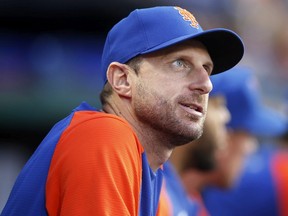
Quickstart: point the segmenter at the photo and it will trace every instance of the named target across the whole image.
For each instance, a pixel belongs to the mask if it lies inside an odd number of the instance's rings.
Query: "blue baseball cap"
[[[233,67],[242,59],[244,51],[244,46],[241,39],[237,34],[230,30],[222,28],[203,30],[193,15],[186,10],[179,7],[169,6],[160,6],[156,7],[141,9],[137,9],[133,11],[125,18],[116,24],[109,32],[107,36],[103,51],[102,58],[101,72],[105,83],[107,81],[106,74],[107,69],[111,62],[116,61],[124,64],[137,55],[150,53],[189,39],[196,39],[202,42],[206,47],[214,64],[213,74],[219,73],[227,70]]]
[[[213,87],[211,94],[213,95],[222,94],[226,99],[227,107],[231,115],[231,119],[227,126],[232,129],[237,130],[244,130],[254,135],[263,137],[268,136],[280,136],[286,131],[286,118],[276,110],[269,107],[262,102],[258,81],[256,76],[255,76],[250,68],[242,66],[237,66],[224,73],[211,76],[211,80]]]

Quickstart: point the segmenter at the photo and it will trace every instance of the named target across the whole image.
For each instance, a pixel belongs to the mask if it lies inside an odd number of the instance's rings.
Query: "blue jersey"
[[[250,156],[247,160],[240,178],[235,187],[229,190],[222,190],[215,188],[207,188],[203,193],[203,197],[206,207],[213,216],[288,216],[288,209],[287,205],[288,201],[288,153],[279,149],[265,146],[258,151]]]
[[[67,117],[54,126],[28,161],[18,176],[7,203],[2,212],[1,216],[22,216],[91,215],[115,215],[152,216],[156,215],[163,176],[162,169],[154,173],[150,167],[143,148],[132,128],[125,120],[114,115],[99,112],[84,102]]]
[[[201,210],[201,205],[191,196],[186,192],[179,177],[171,163],[169,161],[164,164],[163,172],[164,170],[164,180],[162,192],[161,198],[162,200],[160,201],[162,206],[165,206],[165,211],[159,213],[158,216],[177,216],[181,215],[186,216],[196,216],[200,215]]]

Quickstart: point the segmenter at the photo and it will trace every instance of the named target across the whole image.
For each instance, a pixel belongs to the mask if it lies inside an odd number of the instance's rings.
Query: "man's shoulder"
[[[103,129],[108,128],[106,129],[120,128],[124,127],[125,128],[129,128],[129,130],[133,130],[132,129],[130,125],[125,119],[113,114],[106,113],[98,110],[80,110],[75,112],[71,122],[71,126],[80,126],[89,125],[95,127],[99,129]]]

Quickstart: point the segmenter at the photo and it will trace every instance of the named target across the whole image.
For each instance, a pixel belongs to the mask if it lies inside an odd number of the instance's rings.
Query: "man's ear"
[[[122,96],[126,97],[130,97],[131,95],[131,84],[128,79],[128,76],[130,68],[127,65],[119,63],[120,62],[112,62],[109,66],[107,72],[107,79],[110,84],[116,93]]]

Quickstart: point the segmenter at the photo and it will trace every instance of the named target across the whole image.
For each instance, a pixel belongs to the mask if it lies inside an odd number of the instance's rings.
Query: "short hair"
[[[100,99],[102,106],[106,104],[109,97],[112,95],[113,91],[113,90],[109,82],[106,82],[100,94]],[[124,64],[126,64],[132,68],[135,71],[136,75],[137,75],[140,69],[140,65],[143,59],[141,55],[139,55],[131,59],[127,62]]]

